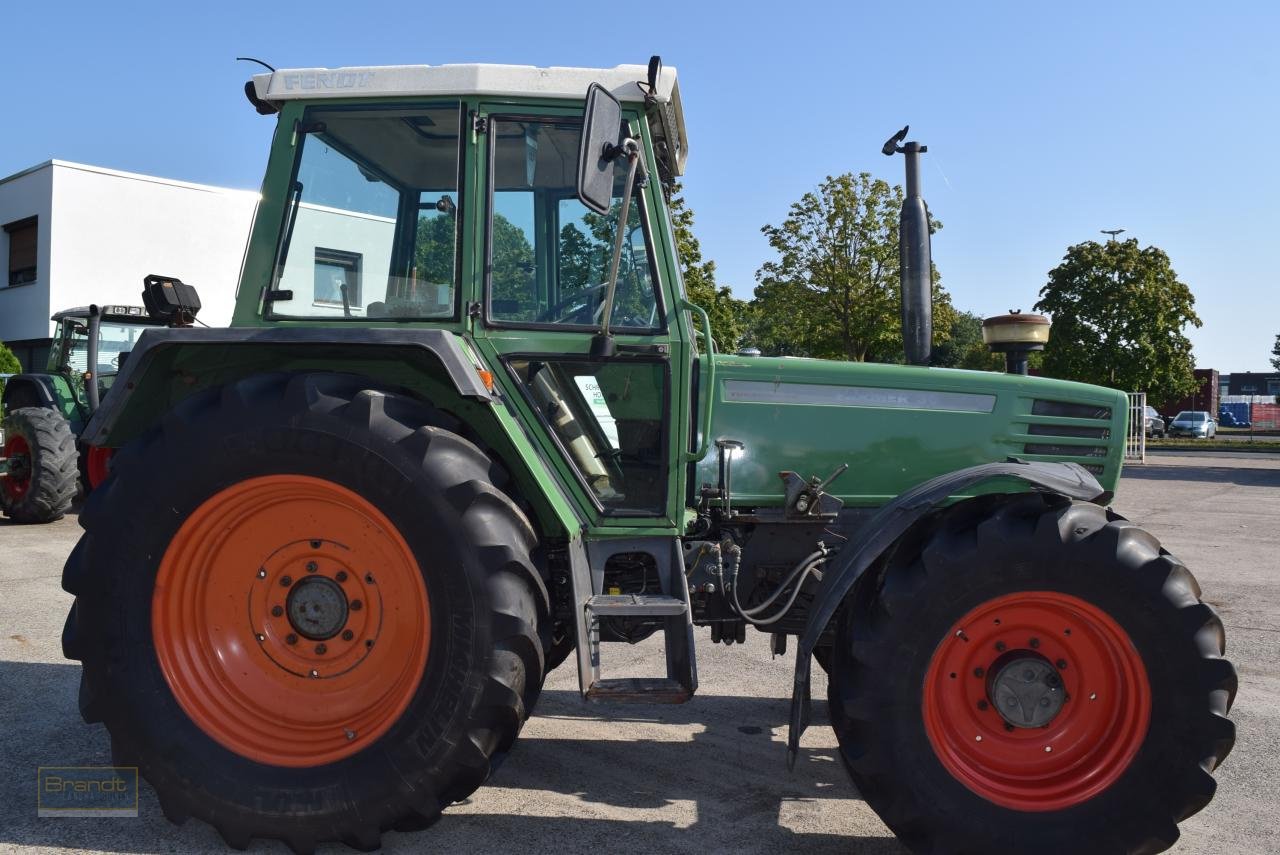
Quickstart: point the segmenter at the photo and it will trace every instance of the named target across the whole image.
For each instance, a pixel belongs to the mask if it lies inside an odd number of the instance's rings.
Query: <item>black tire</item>
[[[20,474],[9,474],[8,478],[23,477],[26,488],[19,494],[0,480],[0,509],[17,523],[47,523],[63,518],[76,495],[78,472],[78,456],[69,423],[60,413],[45,407],[24,407],[11,411],[3,424],[6,446],[12,437],[21,437],[30,450]]]
[[[1192,575],[1149,534],[1102,507],[1034,494],[1017,497],[993,497],[961,503],[906,537],[887,566],[857,591],[839,623],[829,694],[831,716],[846,766],[865,800],[913,851],[935,853],[1009,853],[1119,855],[1162,852],[1178,839],[1177,823],[1205,807],[1216,789],[1212,774],[1234,745],[1234,725],[1226,718],[1238,687],[1235,671],[1225,659],[1223,625],[1210,607],[1199,600],[1200,590]],[[1048,590],[1076,597],[1102,610],[1127,632],[1146,669],[1151,697],[1151,722],[1133,759],[1106,790],[1062,809],[1037,812],[1005,808],[967,788],[941,764],[926,733],[922,705],[930,658],[972,608],[1009,593]]]
[[[109,477],[88,499],[80,521],[86,531],[66,564],[62,586],[76,596],[63,633],[64,655],[84,662],[79,703],[86,722],[103,721],[111,735],[114,763],[137,766],[156,791],[167,818],[180,823],[192,815],[212,824],[230,846],[243,849],[255,837],[280,839],[296,852],[309,852],[324,841],[340,841],[362,850],[378,848],[383,830],[417,830],[433,824],[443,808],[472,794],[510,750],[542,687],[549,605],[545,584],[530,557],[536,534],[513,500],[492,485],[494,462],[475,445],[438,426],[450,417],[405,396],[369,390],[367,381],[341,374],[260,375],[194,396],[177,406],[158,427],[117,454]],[[258,763],[215,742],[185,714],[160,669],[150,628],[151,601],[158,565],[179,524],[207,498],[230,485],[266,474],[296,474],[324,478],[360,493],[392,522],[417,558],[429,595],[431,616],[430,657],[408,707],[381,737],[359,752],[326,765],[296,768]]]

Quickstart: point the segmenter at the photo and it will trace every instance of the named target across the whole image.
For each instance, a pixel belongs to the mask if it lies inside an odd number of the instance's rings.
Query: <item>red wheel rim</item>
[[[0,482],[8,498],[13,502],[20,501],[27,493],[30,487],[31,467],[30,446],[22,435],[15,435],[5,440],[4,455],[11,471]],[[16,475],[13,471],[15,462],[19,468]]]
[[[1077,597],[1055,591],[1011,593],[977,606],[956,623],[935,650],[924,681],[922,707],[926,733],[938,759],[953,776],[973,792],[996,804],[1022,811],[1054,811],[1080,804],[1108,789],[1129,766],[1145,738],[1150,718],[1151,694],[1145,667],[1129,636],[1109,614]],[[1010,662],[1035,664],[1060,683],[1059,711],[1046,725],[1031,727],[1010,725],[995,706],[996,694],[1020,712],[1006,694],[993,689],[993,667],[998,674]]]
[[[428,659],[430,621],[428,596],[416,559],[395,526],[371,503],[348,489],[321,479],[288,474],[249,479],[215,494],[192,513],[174,536],[161,562],[152,599],[152,633],[161,669],[178,703],[201,730],[224,747],[258,762],[287,767],[320,766],[356,754],[384,734],[405,710],[417,690]]]
[[[86,454],[86,471],[87,479],[91,488],[97,488],[106,478],[109,472],[109,462],[114,452],[111,448],[95,446],[88,446]]]

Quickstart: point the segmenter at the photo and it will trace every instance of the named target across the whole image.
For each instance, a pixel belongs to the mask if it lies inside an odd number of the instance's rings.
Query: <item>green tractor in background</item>
[[[6,381],[0,403],[0,432],[3,436],[3,452],[0,456],[0,511],[18,523],[43,523],[62,518],[80,489],[86,493],[105,479],[112,449],[81,444],[79,437],[144,330],[157,324],[142,307],[117,305],[93,306],[61,310],[50,319],[58,324],[45,373],[16,374]]]
[[[1108,506],[1120,476],[1128,406],[1123,392],[1038,377],[925,368],[931,336],[928,228],[914,165],[924,148],[898,134],[884,149],[909,163],[901,258],[908,366],[716,354],[705,312],[685,299],[664,191],[683,171],[688,148],[676,72],[649,65],[588,69],[472,65],[283,70],[253,77],[245,92],[277,124],[230,328],[146,330],[83,434],[90,445],[117,450],[107,479],[87,500],[62,585],[76,597],[63,633],[64,654],[83,663],[80,712],[109,730],[115,763],[139,767],[171,820],[205,819],[235,848],[264,836],[304,853],[329,840],[373,850],[386,830],[422,830],[482,784],[514,744],[551,668],[572,657],[586,701],[683,703],[696,692],[695,629],[732,644],[754,627],[797,655],[787,755],[792,763],[809,716],[811,660],[828,670],[830,720],[859,793],[917,852],[1122,853],[1162,851],[1215,792],[1214,770],[1232,748],[1236,674],[1224,655],[1223,627],[1185,566]],[[607,677],[608,648],[659,634],[666,646],[650,677]],[[999,341],[1008,350],[1022,339],[1007,328]]]

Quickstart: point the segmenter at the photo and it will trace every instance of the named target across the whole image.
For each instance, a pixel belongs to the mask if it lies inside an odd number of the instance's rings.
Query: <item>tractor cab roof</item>
[[[105,320],[145,325],[165,325],[150,317],[145,308],[137,306],[113,305],[100,306],[100,316]],[[57,311],[51,318],[55,323],[65,318],[82,318],[87,319],[91,313],[91,306],[82,306]]]
[[[683,174],[687,151],[687,140],[676,68],[662,68],[654,92],[648,92],[646,66],[622,65],[607,69],[483,64],[448,64],[439,66],[409,65],[404,66],[283,69],[252,76],[253,91],[261,102],[279,109],[284,102],[303,99],[474,96],[568,99],[582,102],[591,83],[600,83],[621,101],[643,105],[664,170],[674,177]]]

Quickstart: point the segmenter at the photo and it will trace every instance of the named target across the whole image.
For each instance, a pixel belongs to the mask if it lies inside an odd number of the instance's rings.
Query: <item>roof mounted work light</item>
[[[169,277],[152,274],[144,278],[143,301],[149,315],[155,320],[171,326],[191,326],[202,305],[195,288],[174,277]]]

